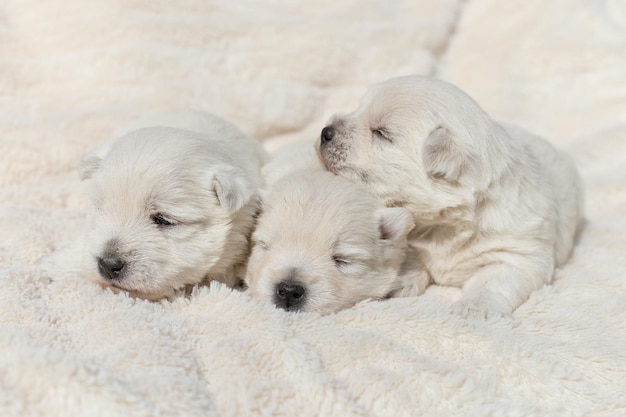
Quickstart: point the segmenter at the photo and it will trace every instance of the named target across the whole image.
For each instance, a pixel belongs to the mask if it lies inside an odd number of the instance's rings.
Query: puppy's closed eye
[[[371,130],[374,137],[391,143],[392,141],[391,136],[388,130],[384,127],[380,126],[381,127],[372,128]]]
[[[350,265],[351,264],[350,260],[343,256],[339,255],[333,255],[332,259],[338,269],[344,268]]]
[[[172,226],[176,224],[176,222],[172,219],[161,213],[158,213],[151,215],[151,219],[154,224],[160,227]]]

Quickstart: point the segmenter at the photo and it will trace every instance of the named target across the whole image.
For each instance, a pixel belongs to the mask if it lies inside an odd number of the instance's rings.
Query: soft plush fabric
[[[338,1],[220,0],[2,0],[0,14],[0,416],[532,416],[626,416],[626,4],[621,0],[401,0]],[[128,121],[147,112],[163,108],[188,107],[214,112],[232,121],[273,150],[294,140],[316,140],[326,120],[334,113],[352,111],[368,85],[393,76],[412,73],[435,76],[456,83],[474,97],[494,118],[514,122],[546,137],[575,157],[587,190],[586,224],[569,263],[556,273],[555,283],[538,291],[509,318],[471,322],[449,314],[450,290],[434,287],[421,297],[361,303],[354,308],[329,316],[287,313],[218,284],[197,290],[189,299],[153,303],[102,290],[79,274],[71,246],[79,244],[88,202],[75,168],[82,154]]]

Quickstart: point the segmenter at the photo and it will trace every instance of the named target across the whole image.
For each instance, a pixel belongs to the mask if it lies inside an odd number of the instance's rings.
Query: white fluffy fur
[[[312,147],[300,148],[296,147],[278,155],[292,155],[292,159],[281,157],[269,166],[282,167],[283,178],[277,180],[263,198],[263,208],[253,239],[253,247],[246,280],[252,296],[274,303],[288,310],[313,311],[326,314],[350,307],[364,299],[381,299],[400,287],[398,273],[406,255],[407,235],[414,225],[410,212],[402,208],[387,208],[364,188],[316,167],[288,173],[289,167],[308,164],[309,157],[314,162]],[[297,305],[282,304],[276,299],[281,283],[295,283],[303,288],[304,294]],[[277,174],[268,169],[267,173]]]
[[[264,160],[263,148],[231,124],[210,114],[186,110],[173,110],[144,117],[125,129],[111,142],[93,150],[84,157],[80,165],[81,179],[91,179],[90,191],[93,208],[87,233],[85,267],[89,277],[104,285],[127,291],[137,297],[155,299],[171,296],[188,286],[214,279],[235,287],[242,278],[249,249],[248,239],[252,231],[260,186],[260,168]],[[123,273],[112,279],[99,272],[99,259],[113,256],[124,261]]]
[[[526,300],[532,291],[551,281],[556,267],[563,265],[571,251],[577,226],[582,216],[582,192],[578,173],[568,157],[554,149],[548,142],[521,129],[496,123],[466,94],[451,84],[425,77],[409,76],[390,79],[370,89],[355,112],[334,118],[330,125],[335,131],[334,138],[320,141],[319,154],[328,170],[366,185],[388,205],[407,207],[412,213],[417,226],[411,233],[409,258],[414,263],[405,270],[406,286],[398,295],[421,294],[429,282],[463,288],[463,297],[452,307],[455,312],[468,317],[485,317],[508,314]]]
[[[365,2],[254,0],[122,1],[96,0],[0,0],[0,411],[1,417],[292,416],[398,417],[405,416],[483,417],[488,416],[612,417],[626,415],[626,140],[626,1],[374,0]],[[354,110],[368,85],[397,74],[435,74],[465,89],[494,119],[511,121],[549,139],[574,157],[585,186],[587,224],[568,263],[556,271],[554,283],[537,291],[507,319],[470,322],[450,314],[434,290],[461,294],[458,288],[431,285],[422,296],[359,303],[355,307],[322,317],[314,313],[290,314],[218,283],[198,290],[191,297],[153,303],[101,290],[81,273],[67,273],[68,262],[46,268],[36,259],[57,252],[78,237],[86,218],[88,181],[79,182],[75,167],[84,152],[105,140],[112,131],[142,114],[173,107],[202,109],[226,117],[272,151],[293,140],[314,141],[333,110]]]

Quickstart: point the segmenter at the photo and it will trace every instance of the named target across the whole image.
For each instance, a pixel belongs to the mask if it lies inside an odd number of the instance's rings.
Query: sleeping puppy
[[[463,288],[463,295],[453,306],[453,311],[465,317],[483,318],[508,314],[526,300],[531,292],[550,282],[556,268],[568,260],[583,209],[583,200],[579,175],[570,159],[553,148],[548,142],[521,129],[495,122],[465,93],[448,83],[418,76],[392,78],[370,89],[356,111],[346,116],[337,116],[323,129],[317,151],[322,162],[329,171],[365,185],[389,206],[402,206],[410,210],[417,225],[409,237],[410,252],[403,276],[405,286],[397,295],[421,294],[430,282]]]
[[[87,253],[85,260],[88,275],[103,286],[126,291],[133,296],[152,300],[172,297],[197,284],[217,280],[234,287],[242,280],[249,251],[249,240],[255,221],[254,217],[259,203],[260,169],[266,158],[260,144],[246,136],[233,125],[213,115],[188,110],[174,110],[151,115],[134,123],[111,142],[89,152],[81,161],[79,169],[81,180],[90,179],[91,198],[93,205],[85,245]]]
[[[323,170],[308,169],[295,172],[276,181],[263,199],[263,206],[253,238],[253,247],[248,267],[246,282],[252,296],[270,302],[287,311],[302,311],[326,314],[350,307],[363,299],[382,299],[399,288],[398,272],[405,258],[408,232],[413,228],[413,220],[408,210],[401,208],[387,208],[376,198],[359,186]]]

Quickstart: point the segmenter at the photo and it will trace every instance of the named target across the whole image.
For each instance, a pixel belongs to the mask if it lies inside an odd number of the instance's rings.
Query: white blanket
[[[626,416],[626,3],[622,0],[402,0],[338,1],[226,0],[3,0],[0,6],[0,416],[533,416]],[[74,168],[84,151],[106,140],[117,127],[146,112],[169,107],[189,107],[214,112],[232,121],[273,150],[293,140],[315,140],[331,113],[352,111],[369,84],[410,72],[448,79],[467,91],[495,118],[512,121],[546,137],[574,156],[585,182],[587,223],[569,263],[556,273],[555,283],[538,291],[508,319],[469,321],[450,315],[447,291],[435,287],[422,297],[365,302],[333,316],[286,313],[217,284],[200,290],[187,299],[158,303],[136,300],[100,289],[77,274],[67,250],[80,236],[88,201]]]

